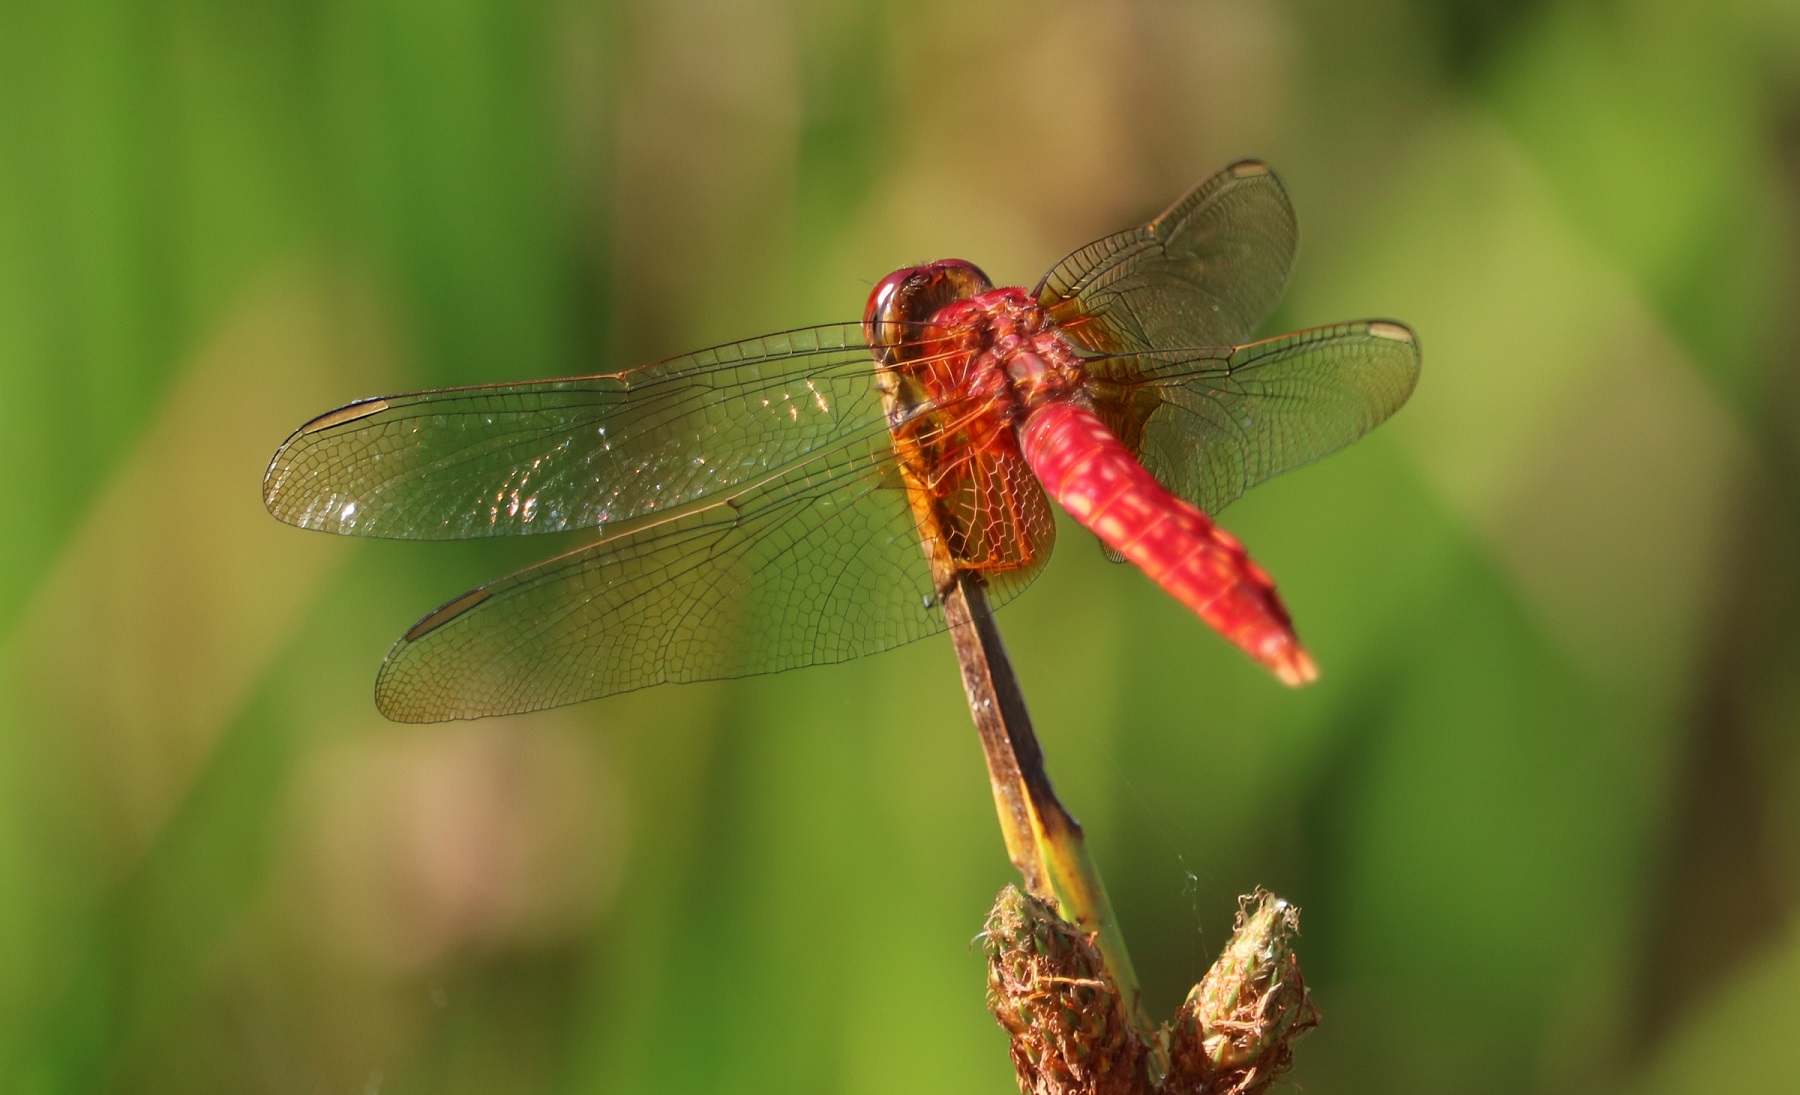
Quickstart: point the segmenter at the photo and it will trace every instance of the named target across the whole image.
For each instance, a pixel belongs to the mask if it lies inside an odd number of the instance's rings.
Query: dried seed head
[[[1146,1050],[1128,1021],[1125,1006],[1091,939],[1058,917],[1053,907],[1008,885],[1001,892],[985,929],[985,945],[989,956],[988,995],[990,1009],[1011,1037],[1011,1053],[1024,1095],[1143,1095],[1148,1089]]]
[[[1232,940],[1199,984],[1189,994],[1169,1028],[1170,1070],[1160,1090],[1166,1095],[1258,1095],[1292,1064],[1292,1042],[1318,1023],[1318,1013],[1308,995],[1291,942],[1298,933],[1298,909],[1261,889],[1241,899]]]

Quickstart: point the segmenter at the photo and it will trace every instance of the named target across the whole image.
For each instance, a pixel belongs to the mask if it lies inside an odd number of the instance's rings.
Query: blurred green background
[[[1230,159],[1267,158],[1289,184],[1304,236],[1295,279],[1270,332],[1368,315],[1412,323],[1426,348],[1422,386],[1393,423],[1337,458],[1263,486],[1225,516],[1279,581],[1324,677],[1290,694],[1071,526],[1050,572],[1001,617],[1065,800],[1086,822],[1156,1013],[1169,1012],[1227,937],[1236,894],[1264,883],[1305,907],[1302,955],[1325,1024],[1303,1043],[1293,1080],[1312,1093],[1800,1091],[1800,311],[1800,7],[1791,0],[965,3],[881,4],[443,0],[90,0],[0,8],[0,1089],[9,1092],[1009,1092],[1014,1083],[971,940],[1008,869],[946,640],[831,668],[646,692],[518,720],[402,729],[375,714],[370,684],[386,646],[421,613],[547,545],[358,543],[279,526],[259,504],[262,467],[291,427],[350,398],[395,390],[607,370],[781,327],[857,318],[871,283],[899,264],[959,255],[1026,286],[1069,248],[1149,215]]]

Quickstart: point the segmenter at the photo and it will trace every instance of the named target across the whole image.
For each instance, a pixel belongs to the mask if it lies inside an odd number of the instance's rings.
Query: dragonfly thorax
[[[997,398],[999,389],[1005,389],[1003,400],[1017,417],[1049,400],[1080,398],[1085,375],[1079,356],[1057,333],[1056,324],[1026,291],[1017,287],[991,290],[947,305],[935,314],[929,324],[969,355],[967,383],[971,390]]]

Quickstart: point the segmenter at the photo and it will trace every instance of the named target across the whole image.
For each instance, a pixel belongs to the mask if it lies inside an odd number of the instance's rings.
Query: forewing
[[[1297,242],[1297,225],[1284,189],[1266,164],[1244,160],[1207,179],[1152,222],[1098,240],[1072,253],[1052,268],[1035,291],[1038,301],[1074,341],[1091,351],[1111,353],[1203,346],[1234,346],[1248,339],[1273,310],[1285,286]]]
[[[377,682],[377,705],[398,721],[421,722],[530,711],[668,682],[727,678],[832,662],[880,651],[944,629],[936,592],[885,429],[873,429],[757,482],[664,519],[648,519],[587,546],[463,595],[419,622],[391,650]],[[1002,595],[1018,592],[1029,573],[1003,577]]]
[[[360,401],[315,419],[293,434],[274,455],[264,483],[265,503],[277,518],[302,527],[345,534],[411,539],[453,539],[568,530],[630,520],[740,488],[775,469],[825,451],[883,419],[872,381],[873,363],[858,324],[798,330],[722,346],[626,372],[582,378],[449,389]]]
[[[1173,350],[1089,360],[1096,409],[1135,451],[1146,468],[1170,490],[1211,515],[1261,481],[1341,449],[1387,418],[1404,403],[1416,386],[1420,362],[1418,343],[1408,327],[1389,321],[1361,321],[1311,329],[1226,350]]]

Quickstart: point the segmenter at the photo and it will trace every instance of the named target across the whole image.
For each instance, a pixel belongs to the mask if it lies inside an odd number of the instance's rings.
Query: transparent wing
[[[321,416],[297,430],[276,452],[264,481],[265,503],[275,517],[302,527],[345,534],[408,539],[453,539],[566,530],[625,521],[739,488],[776,468],[820,452],[883,420],[861,324],[798,330],[730,344],[624,372],[581,378],[449,389],[360,401]]]
[[[1209,514],[1215,513],[1251,487],[1275,475],[1327,455],[1349,444],[1391,415],[1407,400],[1416,385],[1420,363],[1419,345],[1409,328],[1390,321],[1360,321],[1311,329],[1226,350],[1168,350],[1088,360],[1096,409],[1162,484]]]
[[[1075,251],[1052,268],[1035,290],[1036,299],[1078,344],[1091,351],[1111,353],[1203,346],[1233,346],[1246,341],[1272,312],[1286,284],[1297,241],[1297,224],[1283,187],[1265,164],[1242,160],[1205,181],[1148,224],[1118,232]]]
[[[785,470],[665,517],[645,519],[602,540],[463,595],[420,621],[391,650],[377,682],[377,704],[391,719],[420,722],[530,711],[667,682],[726,678],[844,660],[892,647],[944,629],[936,593],[886,429],[877,427],[806,458]],[[999,600],[1021,590],[1036,569],[1000,576]],[[1039,491],[1037,521],[1049,521]]]

